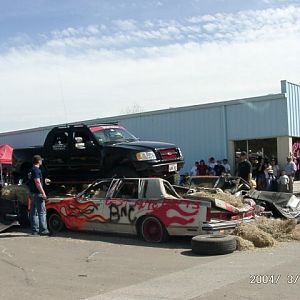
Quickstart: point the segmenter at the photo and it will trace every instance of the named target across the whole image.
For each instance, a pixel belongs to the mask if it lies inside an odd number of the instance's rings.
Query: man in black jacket
[[[251,163],[247,160],[247,156],[245,152],[243,151],[240,156],[240,161],[238,165],[237,176],[241,177],[241,178],[250,183],[251,177],[252,167]]]

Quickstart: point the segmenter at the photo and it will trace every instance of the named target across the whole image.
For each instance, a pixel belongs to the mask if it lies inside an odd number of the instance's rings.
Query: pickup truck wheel
[[[169,176],[167,179],[170,183],[170,184],[174,185],[178,185],[180,180],[180,175],[177,173],[174,174]]]
[[[163,242],[165,241],[167,237],[167,233],[165,228],[163,224],[156,217],[148,216],[141,221],[139,231],[142,238],[147,242],[158,243]]]
[[[58,213],[51,213],[48,218],[48,230],[52,233],[57,233],[63,230],[64,226],[64,222],[63,221]]]
[[[231,253],[236,250],[236,241],[235,237],[228,235],[200,235],[192,238],[191,242],[192,252],[202,255],[216,255],[227,254]]]
[[[140,177],[137,172],[133,169],[129,167],[123,166],[121,166],[116,168],[111,172],[110,177],[121,178],[138,178]]]

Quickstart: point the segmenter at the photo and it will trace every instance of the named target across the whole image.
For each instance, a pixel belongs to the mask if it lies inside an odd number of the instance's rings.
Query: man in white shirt
[[[199,163],[200,162],[196,161],[194,166],[192,168],[190,172],[190,176],[197,176],[198,174],[198,167]]]
[[[293,193],[293,184],[296,170],[297,170],[296,164],[292,161],[292,157],[290,156],[288,156],[287,159],[287,163],[285,167],[285,172],[286,174],[289,178],[289,192],[292,193]]]

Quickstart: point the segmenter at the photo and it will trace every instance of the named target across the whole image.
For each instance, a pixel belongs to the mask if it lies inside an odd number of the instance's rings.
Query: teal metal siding
[[[285,96],[281,94],[281,97],[273,100],[250,102],[252,101],[247,101],[234,105],[227,106],[227,120],[228,140],[237,140],[250,139],[274,137],[283,136],[288,134],[287,104]]]
[[[287,106],[288,126],[288,134],[289,136],[300,137],[300,122],[299,118],[300,114],[300,85],[294,84],[284,80],[282,81],[281,82],[281,88],[283,93],[286,93],[287,101]]]
[[[175,112],[166,114],[166,113],[144,116],[142,115],[138,117],[119,120],[122,124],[137,136],[145,140],[151,140],[168,142],[173,143],[180,147],[186,159],[185,172],[189,171],[195,160],[203,159],[207,162],[208,158],[212,156],[222,159],[227,156],[226,150],[227,146],[224,139],[224,116],[222,107],[213,107],[215,108],[199,109],[191,111]]]

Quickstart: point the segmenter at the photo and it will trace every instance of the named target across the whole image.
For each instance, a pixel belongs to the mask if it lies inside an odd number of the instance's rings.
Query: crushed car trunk
[[[257,204],[263,206],[268,210],[272,211],[274,217],[282,217],[290,219],[293,218],[300,219],[300,199],[294,195],[290,193],[269,192],[265,191],[249,190],[245,196],[245,198],[250,198],[254,200]]]

